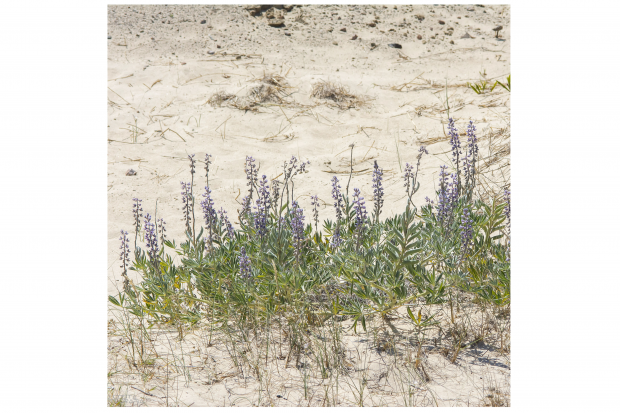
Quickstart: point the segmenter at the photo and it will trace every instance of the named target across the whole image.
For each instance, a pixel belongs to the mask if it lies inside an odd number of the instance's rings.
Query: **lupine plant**
[[[422,155],[429,152],[423,147],[419,149],[416,168],[407,164],[404,176],[407,200],[405,212],[381,219],[380,215],[385,194],[382,182],[382,171],[376,162],[372,178],[373,220],[369,220],[362,190],[355,186],[352,202],[342,195],[338,177],[331,178],[335,221],[324,220],[322,232],[318,226],[318,195],[311,196],[307,208],[313,207],[314,235],[311,225],[305,223],[303,199],[293,199],[293,177],[304,171],[307,163],[300,164],[295,156],[286,162],[282,186],[262,175],[259,182],[256,161],[248,155],[244,165],[250,193],[242,201],[243,209],[239,227],[234,229],[226,213],[221,207],[218,214],[208,186],[202,200],[205,228],[195,228],[205,239],[190,229],[192,207],[191,183],[182,183],[187,240],[179,245],[164,237],[163,219],[159,226],[161,249],[150,213],[144,216],[145,252],[136,245],[133,263],[129,263],[128,232],[121,232],[121,256],[123,274],[134,270],[143,277],[140,283],[110,298],[110,302],[154,323],[175,325],[179,333],[205,320],[226,330],[235,325],[255,331],[274,325],[292,333],[288,335],[291,349],[297,348],[303,329],[337,320],[352,319],[355,332],[360,325],[366,331],[368,320],[377,319],[387,323],[404,307],[420,341],[434,322],[432,314],[425,316],[432,307],[453,301],[466,294],[499,311],[510,306],[510,273],[509,248],[504,241],[504,222],[510,224],[510,192],[506,190],[504,200],[493,199],[488,203],[474,198],[476,146],[475,129],[471,121],[468,128],[468,145],[462,158],[455,123],[451,118],[450,127],[456,167],[461,163],[465,191],[459,191],[459,169],[452,171],[446,166],[440,167],[438,191],[418,209],[413,203],[412,196],[419,188],[417,175]],[[141,201],[134,197],[134,221],[136,232],[140,229]],[[454,345],[460,349],[461,339],[456,337]],[[179,263],[171,254],[182,256]]]

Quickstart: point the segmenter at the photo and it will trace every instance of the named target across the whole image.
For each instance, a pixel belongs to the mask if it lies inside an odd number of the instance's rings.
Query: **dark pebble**
[[[445,21],[441,20],[438,21],[440,25],[445,25]]]
[[[418,34],[417,37],[418,40],[422,40],[422,36]]]
[[[202,24],[206,24],[206,20],[203,20],[199,23]]]
[[[137,172],[135,170],[131,169],[130,169],[126,171],[126,176],[132,176],[137,175]]]
[[[346,28],[341,28],[340,31],[345,32],[347,31]]]
[[[392,44],[388,44],[388,47],[400,49],[402,49],[402,46],[400,44],[396,43],[390,43]]]
[[[356,35],[355,35],[351,38],[351,40],[355,40],[359,37]]]
[[[107,37],[109,40],[113,38],[110,36]]]

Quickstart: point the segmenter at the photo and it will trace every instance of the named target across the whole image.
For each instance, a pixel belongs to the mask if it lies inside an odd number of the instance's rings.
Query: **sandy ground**
[[[406,202],[402,178],[405,163],[415,163],[420,145],[426,145],[430,155],[423,157],[420,175],[421,187],[413,201],[422,205],[426,196],[433,198],[440,164],[450,165],[446,102],[448,94],[449,111],[463,134],[470,119],[476,123],[482,156],[481,171],[488,173],[488,188],[496,190],[509,181],[510,93],[500,87],[479,96],[467,87],[467,82],[505,80],[510,73],[510,10],[508,6],[330,6],[272,8],[253,15],[246,6],[108,6],[108,257],[109,293],[114,295],[120,276],[118,257],[120,229],[132,232],[132,197],[142,198],[144,211],[166,220],[168,238],[182,239],[181,182],[190,180],[188,153],[203,161],[206,152],[213,156],[209,181],[217,208],[223,207],[234,218],[246,191],[243,163],[247,155],[253,156],[268,179],[276,179],[282,171],[282,163],[293,156],[310,163],[307,173],[297,179],[295,191],[301,208],[310,209],[310,196],[316,193],[323,202],[320,219],[333,218],[329,183],[334,174],[346,182],[350,166],[350,145],[354,143],[352,188],[359,187],[369,203],[372,196],[371,170],[374,160],[383,168],[386,191],[385,215],[403,211]],[[239,109],[226,100],[221,107],[208,103],[215,93],[234,94],[242,105],[254,88],[267,85],[262,79],[276,75],[284,89],[279,99]],[[313,85],[321,80],[341,84],[366,104],[348,108],[336,107],[332,101],[311,97]],[[199,162],[195,193],[204,193],[204,165]],[[195,391],[194,405],[209,404]],[[283,20],[281,28],[268,25],[275,20]],[[498,39],[492,28],[503,25]],[[401,49],[387,46],[394,43],[402,45]],[[125,175],[132,168],[136,175]]]

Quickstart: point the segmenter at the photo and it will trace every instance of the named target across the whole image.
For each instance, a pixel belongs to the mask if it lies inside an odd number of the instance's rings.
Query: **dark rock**
[[[206,20],[203,20],[199,23],[202,24],[206,24]]]
[[[345,26],[345,28],[341,28],[340,31],[342,32],[346,32],[347,31],[346,28]]]
[[[110,36],[107,37],[109,41],[111,39],[113,38]]]
[[[355,35],[351,38],[351,40],[355,40],[359,37],[356,35]]]
[[[400,44],[396,43],[390,43],[392,44],[388,44],[388,47],[400,49],[402,49],[402,46]]]
[[[369,25],[367,26],[372,27],[376,27],[376,23],[372,22],[367,24]]]
[[[291,36],[291,33],[289,32],[285,32],[283,33],[287,36]]]
[[[441,20],[438,21],[440,25],[445,25],[445,21]]]
[[[132,176],[137,175],[137,172],[135,170],[131,169],[130,169],[126,171],[126,176]]]
[[[422,37],[419,33],[416,38],[419,40],[422,40]]]

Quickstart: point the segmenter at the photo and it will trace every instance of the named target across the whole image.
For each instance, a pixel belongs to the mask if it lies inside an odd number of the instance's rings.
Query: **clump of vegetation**
[[[368,102],[368,98],[364,96],[359,96],[352,94],[346,86],[327,81],[322,80],[312,85],[311,97],[334,102],[335,106],[342,110],[354,108],[358,108],[367,104]]]
[[[336,175],[331,181],[335,220],[319,221],[319,197],[312,196],[311,211],[304,210],[295,197],[295,181],[308,171],[309,162],[301,162],[294,156],[283,164],[282,181],[269,181],[249,155],[244,163],[248,192],[243,199],[236,229],[225,210],[217,210],[208,183],[210,156],[205,157],[207,183],[197,209],[193,185],[195,170],[194,155],[189,155],[191,182],[181,182],[186,239],[179,243],[165,237],[165,222],[143,213],[139,199],[134,198],[134,228],[142,234],[145,246],[139,246],[137,233],[132,247],[127,232],[121,231],[121,267],[126,281],[123,290],[108,300],[123,312],[133,353],[126,356],[131,368],[150,370],[159,358],[148,333],[154,328],[173,327],[180,342],[200,328],[209,330],[208,346],[217,333],[224,342],[238,372],[245,377],[249,372],[260,381],[258,401],[270,381],[269,362],[298,368],[304,381],[303,396],[310,406],[313,399],[309,377],[326,381],[322,405],[337,405],[338,383],[350,385],[358,405],[364,405],[370,379],[363,370],[353,369],[343,338],[346,331],[367,335],[376,350],[393,356],[393,374],[405,405],[416,405],[415,393],[408,383],[427,383],[433,381],[425,354],[433,348],[454,364],[467,348],[491,344],[502,352],[509,350],[510,276],[510,250],[509,246],[510,194],[484,202],[476,197],[478,142],[473,121],[467,127],[467,142],[461,143],[454,120],[449,121],[452,151],[452,168],[441,166],[437,193],[420,208],[413,203],[412,196],[419,191],[418,171],[426,149],[421,147],[415,164],[406,164],[403,181],[408,202],[404,212],[391,217],[383,217],[384,190],[382,169],[375,160],[372,178],[373,194],[368,205],[359,188],[343,192]],[[128,270],[138,272],[142,280],[136,285],[128,279]],[[138,344],[135,337],[138,332],[146,338]],[[365,363],[363,353],[356,362]],[[130,247],[135,251],[131,261]]]

